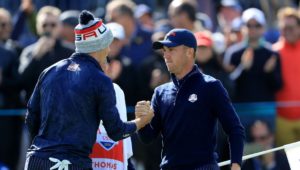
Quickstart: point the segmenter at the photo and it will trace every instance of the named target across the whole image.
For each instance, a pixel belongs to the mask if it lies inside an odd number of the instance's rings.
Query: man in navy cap
[[[155,115],[151,122],[139,131],[139,136],[143,142],[149,143],[161,133],[163,140],[162,161],[160,166],[162,170],[168,169],[175,170],[212,170],[219,169],[217,162],[218,157],[216,152],[217,120],[219,120],[223,128],[229,137],[231,161],[231,169],[236,170],[240,169],[242,159],[243,147],[243,143],[245,136],[244,129],[231,103],[227,93],[220,81],[210,76],[203,74],[195,64],[195,56],[197,44],[193,33],[185,29],[173,29],[168,33],[163,41],[158,41],[153,43],[153,49],[162,49],[166,65],[171,75],[172,81],[156,88],[152,100],[152,105]]]

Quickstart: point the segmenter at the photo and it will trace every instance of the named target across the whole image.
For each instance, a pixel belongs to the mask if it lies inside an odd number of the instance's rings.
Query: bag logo
[[[112,149],[114,146],[118,144],[118,142],[116,142],[111,139],[106,135],[101,134],[97,134],[97,138],[96,142],[99,144],[100,144],[101,147],[108,151]]]

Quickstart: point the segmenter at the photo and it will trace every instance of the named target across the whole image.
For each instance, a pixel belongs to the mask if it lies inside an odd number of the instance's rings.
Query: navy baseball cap
[[[160,49],[164,47],[162,46],[170,47],[174,47],[182,45],[192,48],[196,49],[197,47],[197,42],[195,37],[193,33],[190,31],[186,29],[172,29],[172,30],[168,32],[163,41],[157,41],[153,43],[153,49]]]

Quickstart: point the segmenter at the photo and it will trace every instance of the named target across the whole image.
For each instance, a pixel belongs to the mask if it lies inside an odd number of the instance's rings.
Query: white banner
[[[291,170],[299,170],[300,168],[300,141],[298,142],[285,145],[284,146],[285,151],[288,159]]]

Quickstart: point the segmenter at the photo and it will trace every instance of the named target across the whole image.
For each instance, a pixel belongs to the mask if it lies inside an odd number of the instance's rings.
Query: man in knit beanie
[[[33,93],[28,103],[28,109],[26,117],[26,124],[30,133],[33,138],[32,145],[28,148],[25,170],[51,169],[67,170],[68,168],[78,170],[92,169],[92,163],[89,155],[96,140],[96,133],[101,119],[110,139],[116,141],[128,137],[135,132],[149,123],[153,116],[153,112],[148,101],[144,101],[138,102],[135,109],[136,119],[132,121],[122,122],[119,116],[116,106],[115,94],[111,80],[106,76],[104,72],[107,66],[107,55],[109,51],[109,46],[113,39],[112,33],[99,18],[95,18],[89,11],[82,11],[79,17],[79,23],[75,29],[76,38],[75,42],[76,48],[76,52],[67,59],[61,61],[49,67],[42,72],[37,83]]]

